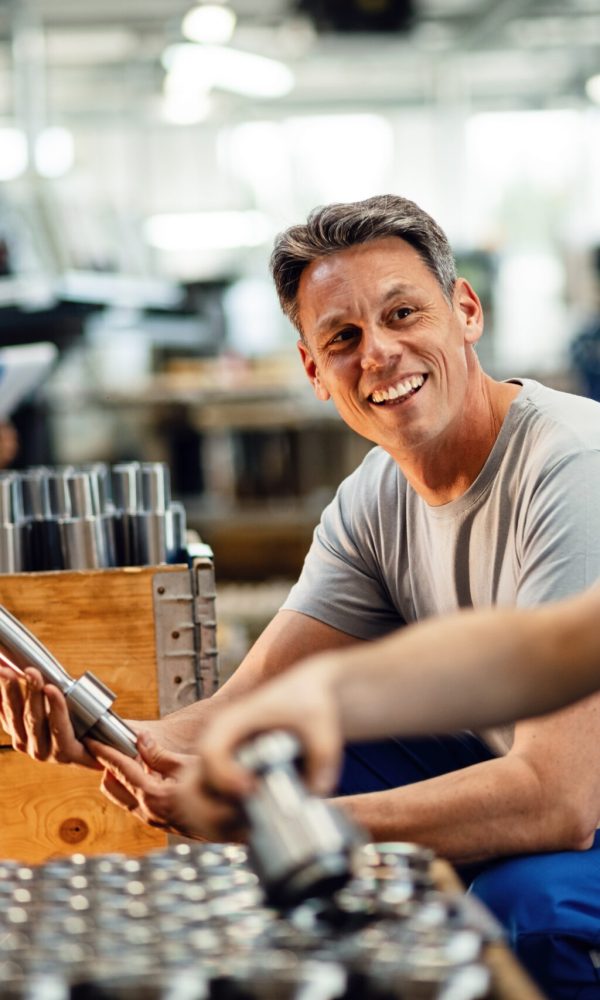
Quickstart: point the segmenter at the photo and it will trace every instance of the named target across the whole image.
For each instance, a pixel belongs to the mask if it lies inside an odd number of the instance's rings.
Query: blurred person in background
[[[11,466],[17,456],[19,448],[19,441],[17,432],[15,428],[10,422],[4,421],[0,421],[0,468],[5,468]]]

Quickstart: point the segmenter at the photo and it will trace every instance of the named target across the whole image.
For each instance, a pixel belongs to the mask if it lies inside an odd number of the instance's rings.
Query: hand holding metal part
[[[243,799],[242,806],[249,823],[249,856],[258,875],[268,900],[275,905],[291,907],[308,898],[325,897],[345,885],[353,873],[353,857],[356,850],[365,841],[363,835],[340,810],[307,791],[299,770],[301,751],[300,743],[290,732],[274,730],[257,737],[239,748],[237,756],[241,764],[256,776],[257,788]]]
[[[110,709],[116,697],[114,693],[89,671],[76,679],[70,676],[44,645],[4,607],[0,606],[0,659],[21,675],[27,667],[35,667],[41,674],[45,681],[57,687],[65,697],[76,735],[80,739],[86,736],[91,736],[133,758],[137,757],[136,735],[124,721]]]

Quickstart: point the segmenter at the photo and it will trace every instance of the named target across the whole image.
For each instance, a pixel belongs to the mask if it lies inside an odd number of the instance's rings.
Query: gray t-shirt
[[[442,506],[431,507],[413,490],[392,458],[378,446],[371,450],[356,471],[345,480],[322,515],[300,577],[282,607],[306,614],[358,638],[372,639],[404,624],[461,608],[500,605],[532,606],[580,591],[600,578],[600,403],[550,389],[529,379],[514,379],[524,387],[512,403],[483,469],[464,496]]]

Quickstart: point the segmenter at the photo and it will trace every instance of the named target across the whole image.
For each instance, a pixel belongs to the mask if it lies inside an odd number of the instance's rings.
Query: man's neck
[[[412,487],[429,506],[441,506],[459,498],[468,490],[481,471],[496,441],[510,405],[520,391],[519,384],[498,382],[481,372],[455,427],[450,429],[438,442],[431,442],[418,453],[394,457]]]

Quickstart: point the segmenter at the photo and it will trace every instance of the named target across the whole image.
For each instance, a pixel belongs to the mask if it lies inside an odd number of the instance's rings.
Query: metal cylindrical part
[[[16,619],[4,608],[0,606],[0,649],[5,650],[11,663],[17,668],[22,670],[29,666],[36,667],[48,682],[52,683],[64,692],[68,690],[72,683],[72,679],[58,662],[44,646]]]
[[[137,756],[136,737],[132,730],[120,719],[112,713],[111,708],[115,698],[114,693],[89,671],[74,682],[66,693],[67,702],[72,713],[76,734],[81,737],[90,735],[117,748],[131,757]]]
[[[92,477],[87,473],[74,472],[67,475],[66,479],[70,502],[71,514],[72,518],[89,518],[98,515],[100,511],[97,504],[98,497],[94,494],[92,483]]]
[[[256,790],[245,799],[243,805],[250,825],[249,844],[251,857],[268,899],[278,905],[293,905],[310,896],[327,895],[344,885],[352,874],[351,855],[359,840],[357,832],[341,813],[322,800],[308,794],[296,768],[300,745],[292,734],[277,731],[263,735],[240,749],[238,756],[243,765],[253,770],[259,780]]]
[[[12,473],[8,473],[0,476],[0,523],[5,524],[9,523],[13,524],[19,522],[24,518],[23,500],[20,477]]]
[[[165,463],[155,462],[157,463],[141,463],[141,478],[142,506],[144,510],[163,513],[169,508],[171,500],[170,489],[169,470]]]
[[[115,697],[113,692],[90,672],[75,680],[64,669],[46,648],[16,619],[5,608],[0,606],[0,649],[6,652],[8,661],[17,669],[22,671],[29,666],[36,667],[46,681],[58,687],[66,697],[76,732],[80,735],[87,733],[113,746],[132,757],[136,757],[136,736],[126,723],[110,710]]]
[[[31,519],[42,519],[50,513],[48,494],[47,470],[41,467],[29,470],[20,476],[23,501],[24,517]]]
[[[68,477],[73,474],[73,468],[68,468],[63,471],[53,471],[47,476],[48,492],[48,496],[50,511],[55,517],[66,517],[71,516],[71,504],[68,485]]]
[[[137,565],[137,556],[134,537],[133,518],[135,516],[124,510],[115,510],[113,514],[113,527],[115,546],[115,564],[119,566],[132,566]]]
[[[115,563],[111,537],[112,521],[107,515],[82,518],[65,518],[60,520],[60,529],[62,550],[65,568],[73,570],[107,568]]]
[[[106,463],[100,462],[95,462],[81,466],[81,471],[87,474],[90,478],[93,497],[95,506],[98,512],[102,512],[106,510],[107,506],[112,503],[112,493],[109,469]]]
[[[186,520],[186,513],[184,505],[180,502],[173,500],[167,513],[167,519],[171,521],[172,541],[172,551],[167,553],[168,561],[185,561],[187,557]]]
[[[5,523],[0,525],[0,574],[24,572],[27,568],[26,557],[26,528],[24,524]]]
[[[136,565],[155,565],[167,562],[168,553],[172,547],[172,525],[164,513],[142,510],[130,516],[136,561]]]
[[[141,505],[140,463],[136,462],[115,464],[112,469],[112,493],[114,506],[117,511],[135,512]]]
[[[91,736],[111,746],[132,758],[137,757],[136,735],[122,719],[110,710],[97,721],[87,735]]]

